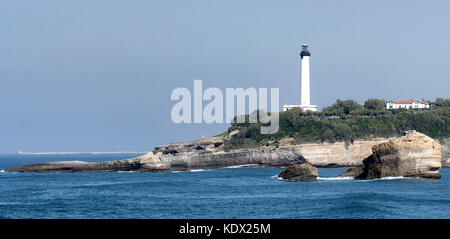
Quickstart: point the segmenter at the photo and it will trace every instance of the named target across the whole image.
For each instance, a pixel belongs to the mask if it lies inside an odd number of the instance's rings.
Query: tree
[[[353,142],[354,134],[352,131],[352,130],[349,125],[345,124],[346,123],[341,123],[340,125],[339,123],[335,129],[335,132],[338,137],[343,140],[347,142]]]
[[[450,99],[438,98],[437,98],[434,104],[435,106],[440,107],[450,107]]]
[[[386,105],[386,104],[385,100],[381,99],[369,98],[371,99],[366,100],[364,104],[364,108],[371,110],[384,110]]]
[[[348,114],[352,112],[352,111],[359,110],[363,109],[363,107],[353,100],[337,100],[334,104],[328,107],[325,107],[322,111],[327,114],[335,115]]]

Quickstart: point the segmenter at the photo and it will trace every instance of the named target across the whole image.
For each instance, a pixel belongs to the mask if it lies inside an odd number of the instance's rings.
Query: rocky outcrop
[[[364,172],[364,167],[362,166],[358,166],[351,168],[346,171],[346,172],[339,175],[338,177],[347,177],[356,178],[363,174]]]
[[[189,142],[174,143],[155,147],[153,153],[161,153],[165,155],[168,154],[173,154],[190,153],[194,152],[198,153],[213,152],[222,151],[224,147],[224,137],[212,137],[210,138],[205,138]]]
[[[309,181],[314,180],[317,178],[318,174],[318,169],[315,167],[309,164],[296,164],[288,167],[283,170],[279,175],[280,178],[291,181]]]
[[[441,165],[441,146],[438,142],[423,134],[413,130],[407,131],[403,137],[392,139],[387,142],[376,145],[372,147],[372,154],[363,160],[363,167],[351,169],[340,176],[347,176],[351,175],[359,179],[370,179],[394,176],[417,177],[439,179],[441,176],[439,172]]]
[[[317,144],[297,144],[294,139],[283,139],[279,141],[268,142],[268,145],[257,148],[249,149],[241,149],[225,151],[224,146],[226,137],[212,137],[189,142],[175,143],[156,147],[153,152],[138,158],[114,161],[93,163],[76,161],[77,162],[55,162],[27,165],[14,169],[10,169],[7,171],[26,172],[102,172],[125,171],[156,171],[172,169],[177,170],[183,170],[199,168],[212,168],[233,166],[240,165],[251,165],[254,167],[283,167],[300,163],[309,163],[315,166],[325,167],[344,166],[353,166],[362,164],[362,158],[366,157],[371,154],[371,146],[380,142],[386,141],[386,139],[368,140],[357,140],[353,144],[349,145],[339,142],[332,144],[327,143]]]
[[[321,143],[299,144],[292,138],[288,138],[277,141],[269,141],[267,145],[252,149],[241,149],[228,151],[224,151],[224,137],[214,137],[197,140],[190,142],[176,143],[160,146],[155,148],[154,153],[162,153],[164,161],[169,163],[174,167],[206,167],[207,165],[216,166],[230,166],[238,164],[258,164],[268,166],[286,166],[292,164],[292,155],[300,155],[309,163],[315,166],[322,167],[334,167],[362,165],[362,159],[370,155],[372,146],[389,140],[382,138],[378,138],[371,140],[357,140],[352,144],[345,144],[344,142],[328,143]],[[202,163],[206,160],[208,162]]]
[[[442,166],[449,167],[450,167],[450,138],[447,138],[442,141]]]
[[[311,164],[318,167],[345,167],[362,165],[362,159],[368,157],[372,152],[371,147],[377,144],[388,141],[390,139],[381,138],[377,138],[372,140],[356,140],[351,144],[347,144],[343,142],[329,143],[326,142],[322,143],[300,144],[294,146],[297,151]]]
[[[180,151],[184,148],[178,148],[178,154],[172,151],[173,147],[160,148],[167,153],[158,152],[155,154],[151,152],[145,155],[135,158],[122,160],[102,162],[92,162],[74,161],[52,162],[27,165],[12,169],[4,170],[8,172],[104,172],[127,171],[145,172],[158,171],[163,171],[171,169],[176,170],[185,170],[199,168],[212,168],[242,165],[251,165],[257,167],[277,167],[286,166],[299,163],[304,163],[307,161],[299,153],[292,149],[280,148],[246,149],[233,150],[229,152],[222,151],[212,152],[205,149],[193,151]],[[191,145],[188,147],[197,147]]]
[[[162,171],[169,169],[169,164],[162,163],[160,158],[161,154],[155,155],[152,152],[136,158],[112,161],[100,162],[69,161],[52,162],[26,165],[16,168],[4,170],[7,172],[39,172],[43,173],[58,172],[105,172],[128,171],[139,171],[143,172]]]
[[[306,162],[305,158],[298,152],[290,148],[275,148],[263,147],[265,148],[249,149],[244,149],[232,150],[228,152],[224,151],[210,152],[188,152],[173,154],[165,154],[161,156],[161,161],[168,164],[173,168],[212,168],[242,165],[251,165],[263,167],[275,167],[288,166],[294,164]]]
[[[338,167],[363,166],[363,158],[368,158],[372,153],[372,147],[381,143],[387,143],[391,139],[379,138],[368,140],[357,140],[350,144],[345,144],[344,142],[299,144],[292,138],[269,141],[267,145],[252,149],[241,149],[226,151],[224,145],[228,137],[210,137],[188,142],[170,144],[156,147],[153,152],[133,159],[94,163],[82,162],[56,162],[28,165],[11,170],[27,172],[84,172],[139,171],[156,171],[172,169],[181,170],[200,168],[226,167],[240,165],[251,165],[255,167],[276,167],[287,166],[300,163],[308,163],[317,167]],[[450,145],[449,139],[441,151],[447,150]],[[354,170],[351,174],[356,174]]]
[[[157,154],[161,154],[161,161],[170,165],[170,167],[176,170],[190,168],[212,168],[242,165],[252,165],[262,167],[273,167],[288,166],[293,164],[306,162],[305,158],[296,150],[289,147],[276,147],[266,146],[258,148],[248,149],[240,149],[225,151],[224,146],[226,137],[213,137],[211,138],[205,138],[190,142],[176,143],[156,147],[153,153]]]
[[[372,154],[372,147],[381,143],[389,142],[390,138],[375,138],[371,140],[356,140],[351,144],[347,144],[343,142],[329,143],[319,143],[299,144],[292,138],[270,141],[264,146],[254,149],[248,149],[232,150],[228,152],[224,152],[224,137],[211,137],[190,142],[176,143],[160,146],[155,148],[154,153],[162,153],[165,161],[169,161],[175,167],[182,167],[185,165],[192,167],[202,167],[203,163],[199,163],[205,159],[209,161],[206,165],[229,166],[234,163],[247,164],[241,162],[257,162],[262,165],[269,163],[267,166],[274,166],[279,165],[283,166],[290,165],[285,162],[275,163],[276,157],[272,154],[282,153],[281,157],[277,157],[284,161],[289,153],[302,156],[307,162],[317,167],[346,167],[362,165],[362,160]],[[448,165],[450,165],[450,139],[445,139],[442,149],[442,161],[447,160]],[[257,161],[254,157],[272,158],[272,160],[265,160]],[[221,160],[229,161],[225,163],[217,163]],[[211,162],[216,160],[216,163]]]

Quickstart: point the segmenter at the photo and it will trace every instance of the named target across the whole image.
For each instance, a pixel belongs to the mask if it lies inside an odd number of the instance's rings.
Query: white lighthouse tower
[[[311,54],[308,49],[308,46],[305,42],[302,46],[302,50],[300,54],[301,58],[301,98],[300,105],[284,105],[283,107],[283,111],[286,111],[293,108],[300,108],[304,111],[308,111],[307,110],[316,112],[317,110],[317,106],[315,105],[311,105],[310,102],[310,58]]]

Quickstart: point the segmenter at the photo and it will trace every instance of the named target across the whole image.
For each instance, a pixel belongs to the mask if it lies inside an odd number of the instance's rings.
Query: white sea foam
[[[210,171],[212,170],[200,169],[193,169],[188,172],[201,172],[206,171]]]
[[[177,170],[171,171],[171,173],[175,173],[190,172],[199,172],[210,171],[212,170],[200,169],[194,169],[190,170]]]
[[[258,164],[244,164],[240,165],[237,165],[225,167],[223,168],[246,168],[260,165]]]
[[[270,177],[276,179],[281,180],[286,180],[282,178],[277,175],[275,175]]]
[[[135,171],[117,171],[117,173],[132,173]]]
[[[372,180],[392,180],[405,179],[405,177],[401,176],[391,176],[390,177],[386,177],[375,179]]]
[[[321,180],[327,180],[331,181],[336,180],[354,180],[354,178],[352,177],[319,177],[316,179]],[[387,180],[392,180],[405,179],[405,177],[401,176],[394,176],[396,177],[390,176],[392,177],[386,177],[373,179],[365,180],[358,180],[361,181],[370,181]]]
[[[317,180],[333,181],[336,180],[352,180],[355,178],[349,177],[328,177],[330,178],[326,177],[317,177]],[[276,179],[281,180],[286,180],[282,178],[277,175],[275,175],[270,177]]]
[[[4,170],[0,170],[0,173],[5,173],[5,171]]]
[[[317,180],[326,180],[330,181],[339,180],[352,180],[355,178],[351,177],[317,177]]]
[[[391,180],[410,179],[416,179],[411,177],[395,176],[389,176],[391,177],[386,177],[373,179],[365,180],[354,180],[356,181],[376,181]],[[353,180],[355,179],[352,177],[317,177],[317,180],[331,181],[348,180]],[[286,180],[276,175],[270,177],[276,179],[281,180]]]

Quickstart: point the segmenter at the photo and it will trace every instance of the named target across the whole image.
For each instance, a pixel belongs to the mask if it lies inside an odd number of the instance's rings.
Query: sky
[[[311,54],[311,102],[320,108],[330,105],[338,99],[352,99],[362,103],[368,98],[433,100],[439,97],[450,98],[450,1],[358,1],[243,1],[239,0],[217,1],[208,0],[186,1],[114,1],[108,0],[86,1],[18,1],[0,2],[0,153],[64,151],[149,151],[158,145],[216,135],[228,129],[229,124],[174,124],[171,119],[171,108],[176,102],[170,99],[172,90],[179,87],[193,89],[194,79],[201,79],[205,88],[280,88],[280,110],[283,104],[298,104],[300,100],[300,49],[303,42],[309,43]]]

